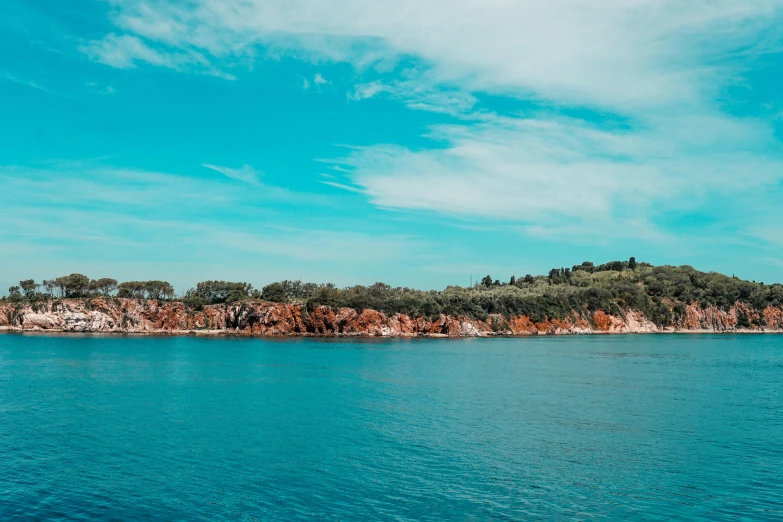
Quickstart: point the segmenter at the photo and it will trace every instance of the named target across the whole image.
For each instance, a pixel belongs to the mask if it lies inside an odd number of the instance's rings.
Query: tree
[[[332,284],[326,284],[322,285],[319,285],[307,301],[307,307],[308,311],[312,311],[314,306],[321,305],[336,307],[342,305],[342,297],[344,292],[338,289]]]
[[[53,292],[57,285],[56,284],[55,280],[44,280],[43,283],[46,292],[50,297],[53,296]]]
[[[588,261],[584,261],[579,265],[574,265],[572,268],[573,272],[581,270],[589,273],[593,273],[595,270],[595,266],[593,262]]]
[[[103,278],[91,281],[90,285],[90,289],[99,293],[104,296],[108,296],[112,292],[116,290],[118,284],[116,280],[111,278]]]
[[[304,283],[300,280],[291,281],[285,280],[281,282],[285,290],[288,297],[292,299],[307,299],[318,289],[319,285],[317,284],[308,282]]]
[[[117,296],[123,298],[131,298],[140,299],[144,298],[155,299],[171,299],[174,295],[174,289],[172,285],[166,281],[154,280],[149,281],[135,281],[123,282],[116,286],[118,291]],[[107,288],[112,288],[112,281],[117,282],[113,280],[106,280]]]
[[[252,294],[253,288],[249,283],[241,282],[236,282],[216,281],[212,280],[198,283],[196,288],[188,290],[186,297],[192,300],[199,300],[209,304],[213,304],[238,301],[248,298]]]
[[[118,291],[117,296],[123,298],[135,298],[139,299],[145,297],[146,282],[138,281],[121,282],[118,286]]]
[[[9,296],[11,297],[21,297],[20,288],[19,286],[12,286],[8,288]]]
[[[66,288],[68,280],[68,276],[63,276],[57,278],[51,282],[58,291],[59,297],[66,297],[66,292],[67,292]]]
[[[117,297],[124,298],[134,298],[131,286],[128,282],[118,283]]]
[[[390,294],[392,290],[391,286],[385,283],[380,282],[376,282],[371,286],[367,289],[370,294],[376,297],[382,297]]]
[[[492,286],[493,285],[493,281],[490,275],[488,275],[483,278],[482,277],[481,283],[482,285],[488,288]]]
[[[632,270],[636,268],[637,267],[637,263],[635,257],[630,257],[628,264],[628,268]]]
[[[151,299],[171,298],[174,294],[174,290],[171,284],[167,282],[158,280],[151,281],[144,282],[144,291],[147,297]]]
[[[63,279],[60,283],[64,289],[65,297],[80,297],[86,294],[89,289],[90,279],[82,274],[71,274],[63,278],[58,278],[58,280]]]
[[[288,297],[284,285],[278,282],[275,282],[263,287],[261,295],[262,300],[280,303],[284,303],[288,301]]]
[[[531,284],[534,283],[534,279],[532,275],[531,274],[527,274],[524,278],[524,282],[527,284]]]
[[[514,275],[512,275],[510,279],[509,285],[511,286],[515,286],[516,284],[516,279]]]
[[[301,280],[289,281],[291,280],[285,280],[280,283],[283,287],[287,295],[296,298],[307,297],[302,295],[303,291],[303,286]]]
[[[20,285],[21,289],[24,293],[25,297],[29,299],[33,298],[39,286],[33,279],[26,280],[20,281]]]

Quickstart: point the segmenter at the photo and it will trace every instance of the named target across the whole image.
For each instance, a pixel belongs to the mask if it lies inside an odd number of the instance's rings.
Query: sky
[[[181,292],[205,279],[248,281],[257,287],[286,278],[345,285],[385,283],[427,289],[468,284],[487,274],[499,279],[547,272],[552,267],[630,258],[655,264],[687,265],[769,283],[783,280],[783,0],[427,0],[156,0],[3,0],[0,9],[0,291],[24,278],[45,279],[76,272],[121,280],[167,279]]]

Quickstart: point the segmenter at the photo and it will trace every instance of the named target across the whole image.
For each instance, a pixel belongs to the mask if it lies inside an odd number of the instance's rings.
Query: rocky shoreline
[[[441,315],[434,318],[410,317],[403,314],[388,315],[374,310],[334,309],[324,306],[318,306],[308,311],[304,305],[257,301],[206,306],[200,311],[189,309],[181,302],[110,298],[63,299],[31,304],[0,303],[0,332],[67,332],[135,334],[269,336],[448,337],[477,337],[587,334],[666,333],[783,333],[783,309],[772,306],[758,313],[740,302],[727,310],[690,304],[676,323],[659,326],[647,319],[641,312],[631,310],[622,315],[595,311],[589,319],[575,313],[567,319],[549,319],[537,322],[526,316],[506,318],[492,314],[485,320]]]

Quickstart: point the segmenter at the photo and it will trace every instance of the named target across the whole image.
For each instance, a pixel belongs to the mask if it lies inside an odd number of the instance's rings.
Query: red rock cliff
[[[442,315],[436,318],[415,318],[398,314],[389,316],[376,310],[332,309],[324,306],[318,307],[308,313],[301,305],[258,302],[206,306],[202,311],[189,310],[182,303],[112,298],[54,300],[36,305],[5,303],[0,304],[0,331],[34,331],[115,333],[226,334],[253,336],[319,335],[411,337],[420,336],[466,337],[508,335],[691,332],[783,332],[783,309],[770,307],[759,313],[738,302],[728,311],[693,304],[686,307],[684,315],[676,323],[659,326],[648,320],[640,311],[630,311],[623,315],[610,315],[598,310],[589,320],[574,313],[572,317],[535,322],[526,316],[511,317],[489,316],[486,321]]]

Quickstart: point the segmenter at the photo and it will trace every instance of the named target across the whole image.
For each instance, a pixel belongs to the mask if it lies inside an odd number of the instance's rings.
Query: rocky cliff
[[[251,336],[288,336],[292,335],[412,337],[421,336],[466,337],[508,335],[694,332],[783,332],[783,309],[770,307],[759,313],[738,302],[729,311],[692,304],[672,324],[657,326],[638,311],[630,311],[622,315],[610,315],[597,310],[590,319],[575,315],[566,319],[555,319],[536,322],[525,316],[512,317],[490,316],[485,321],[462,317],[441,316],[433,318],[417,318],[396,314],[390,316],[374,310],[334,309],[322,306],[309,311],[301,305],[257,302],[207,306],[201,311],[187,309],[182,303],[112,298],[66,299],[34,304],[0,303],[0,331],[28,331],[175,334],[225,334]]]

